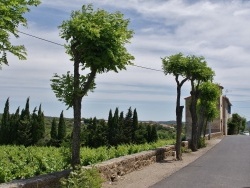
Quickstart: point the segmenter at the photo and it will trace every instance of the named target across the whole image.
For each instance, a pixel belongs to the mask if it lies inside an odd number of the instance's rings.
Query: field
[[[69,147],[62,147],[58,148],[54,147],[43,147],[33,146],[29,147],[19,146],[0,146],[0,159],[1,163],[0,168],[0,183],[7,182],[16,179],[22,179],[27,178],[38,175],[43,174],[59,171],[70,168],[70,152]],[[81,148],[81,165],[86,166],[86,165],[95,164],[99,162],[118,157],[147,150],[154,149],[166,145],[174,144],[174,140],[160,140],[155,143],[136,145],[122,145],[115,147],[101,147],[94,149],[86,147]]]

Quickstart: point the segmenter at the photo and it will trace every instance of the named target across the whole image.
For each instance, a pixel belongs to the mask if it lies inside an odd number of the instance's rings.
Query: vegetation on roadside
[[[104,181],[101,176],[97,168],[93,167],[92,167],[88,169],[77,166],[75,170],[71,172],[68,178],[62,178],[60,182],[61,186],[61,188],[83,188],[101,188],[102,182]]]
[[[70,147],[41,147],[33,146],[29,147],[19,146],[0,146],[0,157],[1,161],[0,172],[0,183],[7,182],[16,179],[23,179],[42,174],[45,174],[70,168]],[[152,149],[166,145],[170,145],[174,144],[174,140],[160,140],[153,143],[147,143],[138,145],[132,144],[128,144],[110,147],[104,146],[97,148],[82,147],[80,151],[81,159],[81,165],[84,166],[91,165],[110,159]]]

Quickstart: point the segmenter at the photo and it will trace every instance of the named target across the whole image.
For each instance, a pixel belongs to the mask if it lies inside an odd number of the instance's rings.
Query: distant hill
[[[176,125],[176,121],[175,120],[172,120],[168,121],[159,121],[156,123],[163,124],[172,125]]]

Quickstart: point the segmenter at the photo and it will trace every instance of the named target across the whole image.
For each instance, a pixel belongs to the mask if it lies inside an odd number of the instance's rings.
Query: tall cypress
[[[135,142],[135,133],[138,128],[138,117],[136,109],[134,109],[133,116],[132,120],[133,118],[132,126],[132,141]]]
[[[11,126],[10,136],[11,144],[17,144],[18,127],[18,125],[20,116],[19,112],[20,114],[20,107],[18,107],[14,115],[13,113],[10,118],[10,128]]]
[[[9,140],[10,126],[10,122],[9,105],[9,97],[6,101],[3,114],[2,117],[0,127],[0,144],[9,144]]]
[[[116,145],[114,146],[118,145],[118,139],[117,135],[118,137],[117,133],[118,135],[118,131],[119,115],[119,110],[120,109],[116,108],[112,121],[112,134],[111,141],[112,139],[111,144],[112,145]]]
[[[157,131],[156,126],[157,125],[153,125],[151,131],[151,138],[152,140],[150,141],[155,142],[159,139],[158,138]]]
[[[32,141],[31,126],[30,120],[29,103],[29,98],[27,98],[26,105],[25,104],[25,109],[22,110],[18,124],[18,131],[17,140],[17,144],[28,146],[31,145]]]
[[[125,123],[124,127],[125,143],[131,143],[132,141],[132,125],[133,121],[132,116],[133,116],[131,108],[131,106],[128,110],[127,114],[126,115],[124,123]]]
[[[39,139],[38,136],[38,117],[36,113],[37,110],[36,107],[35,107],[32,114],[31,119],[31,126],[32,132],[31,130],[32,134],[32,143],[33,145],[37,143]]]
[[[59,141],[63,141],[63,140],[66,136],[66,126],[63,114],[63,110],[60,115],[58,127],[58,139]]]
[[[41,105],[40,103],[39,108],[37,116],[38,128],[37,132],[37,136],[38,140],[43,139],[45,134],[45,122],[44,113],[42,111]]]
[[[120,144],[124,143],[124,139],[125,141],[124,137],[127,135],[124,135],[124,113],[122,112],[120,112],[118,123],[118,126],[117,139],[118,144]]]
[[[58,131],[56,119],[57,118],[53,118],[51,125],[51,131],[50,132],[51,140],[57,140],[58,135],[57,134],[57,129]]]
[[[108,119],[108,142],[111,146],[112,140],[112,136],[113,122],[113,118],[112,111],[110,108]]]

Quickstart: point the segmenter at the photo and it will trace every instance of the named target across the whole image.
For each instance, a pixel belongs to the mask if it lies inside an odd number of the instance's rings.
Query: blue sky
[[[66,42],[60,38],[58,26],[65,20],[69,19],[72,10],[79,10],[83,4],[93,3],[94,8],[104,9],[110,12],[119,11],[124,13],[125,18],[130,19],[130,28],[134,30],[134,36],[127,48],[130,53],[135,57],[134,64],[154,69],[161,70],[161,58],[180,52],[186,55],[204,56],[208,64],[216,73],[214,82],[221,84],[224,88],[224,94],[229,98],[233,105],[232,112],[250,119],[249,111],[250,107],[249,85],[250,57],[250,1],[232,0],[205,0],[201,1],[189,0],[122,0],[118,1],[112,0],[70,0],[42,0],[42,4],[31,9],[31,12],[26,14],[28,21],[28,28],[19,28],[19,30],[61,44]],[[109,110],[117,107],[126,113],[129,107],[136,108],[140,120],[175,120],[176,83],[173,76],[169,75],[165,76],[163,72],[148,70],[132,66],[128,66],[126,71],[115,73],[111,72],[96,76],[97,89],[82,100],[82,116],[87,118],[94,117],[107,119]],[[74,69],[63,47],[21,34],[19,39],[11,38],[13,44],[24,44],[28,52],[27,61],[21,61],[9,54],[9,66],[3,66],[0,72],[0,112],[3,111],[5,100],[10,96],[10,111],[14,112],[18,106],[24,108],[27,97],[30,97],[30,110],[41,103],[45,116],[59,116],[63,109],[65,117],[72,117],[72,110],[66,110],[66,106],[57,99],[50,87],[50,80],[54,73],[62,74]],[[190,84],[188,81],[182,88],[182,103],[184,106],[184,98],[189,96]]]

